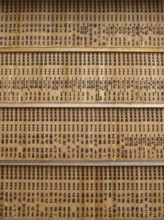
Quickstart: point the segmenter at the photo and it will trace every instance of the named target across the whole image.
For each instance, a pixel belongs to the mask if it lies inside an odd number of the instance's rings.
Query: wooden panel
[[[38,219],[42,218],[47,219],[74,219],[79,220],[102,219],[106,220],[113,219],[118,219],[122,220],[127,219],[150,219],[155,220],[164,218],[164,203],[163,199],[164,195],[164,167],[56,167],[34,166],[4,166],[0,168],[0,176],[1,204],[3,204],[4,211],[1,215],[1,218],[10,219]]]
[[[164,214],[164,90],[164,0],[22,0],[0,0],[0,167],[0,220],[28,219],[67,220],[163,220]],[[151,108],[141,108],[146,105]]]
[[[164,53],[92,53],[88,52],[78,53],[62,53],[0,53],[0,103],[13,103],[66,103],[148,103],[164,103]]]
[[[164,0],[139,0],[135,1],[127,0],[85,0],[81,1],[69,0],[41,0],[37,1],[29,0],[0,0],[0,30],[1,34],[0,39],[0,47],[7,47],[68,47],[131,47],[160,47],[164,46]]]
[[[164,160],[164,138],[163,134],[164,130],[164,109],[121,109],[99,108],[13,108],[0,108],[0,159],[5,160],[75,160],[79,161],[94,160],[100,161],[123,160],[129,161],[134,160]]]

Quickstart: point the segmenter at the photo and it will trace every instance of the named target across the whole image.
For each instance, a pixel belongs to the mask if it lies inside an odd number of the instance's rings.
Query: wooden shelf
[[[76,161],[70,160],[72,161],[64,160],[56,160],[52,161],[48,160],[18,160],[0,160],[0,166],[21,166],[19,165],[28,166],[164,166],[164,160],[158,161],[157,160],[151,161],[142,160],[138,161],[98,161],[82,161],[78,160]]]
[[[0,52],[142,52],[140,53],[147,52],[159,52],[163,53],[164,51],[164,47],[151,47],[153,48],[147,47],[103,47],[105,48],[101,47],[0,47]]]
[[[87,108],[164,108],[164,102],[163,104],[159,104],[153,103],[155,104],[145,103],[144,104],[138,103],[121,103],[123,104],[117,103],[103,103],[99,102],[101,103],[0,103],[0,108],[37,108],[43,107],[50,108]]]

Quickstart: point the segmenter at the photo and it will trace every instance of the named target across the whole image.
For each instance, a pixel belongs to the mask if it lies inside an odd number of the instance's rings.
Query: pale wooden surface
[[[149,53],[154,52],[163,53],[164,51],[164,47],[156,47],[152,48],[146,47],[132,47],[134,48],[128,47],[108,47],[110,48],[104,47],[92,47],[94,48],[88,47],[0,47],[0,52],[4,52],[8,53],[13,52],[136,52],[141,53],[145,52]]]
[[[37,108],[74,108],[117,108],[115,109],[120,108],[164,108],[164,104],[160,104],[156,103],[157,104],[148,103],[144,104],[138,103],[134,104],[124,103],[98,103],[100,104],[92,103],[0,103],[0,107],[3,108],[30,108],[28,107]]]
[[[32,103],[36,104],[39,103],[80,103],[78,104],[87,103],[103,104],[118,103],[129,103],[164,104],[164,57],[163,53],[121,53],[89,52],[75,52],[71,53],[61,52],[51,53],[53,52],[25,53],[0,53],[0,100],[1,104],[6,103]]]
[[[1,30],[0,45],[2,47],[46,47],[67,47],[85,47],[92,48],[97,47],[101,48],[103,47],[114,48],[118,47],[123,48],[143,47],[144,48],[159,48],[164,46],[164,41],[163,36],[164,32],[163,27],[163,22],[164,4],[163,0],[149,1],[140,0],[136,1],[127,0],[117,1],[116,0],[104,1],[95,0],[89,1],[85,0],[83,1],[53,0],[49,1],[45,0],[36,1],[28,0],[22,1],[20,0],[12,1],[0,0],[0,7]]]
[[[84,167],[78,166],[74,167],[44,166],[1,166],[0,169],[1,181],[0,188],[1,196],[5,198],[0,200],[0,207],[4,204],[4,211],[1,211],[0,216],[5,219],[17,219],[21,218],[26,219],[33,219],[37,218],[44,219],[76,219],[83,220],[96,219],[113,220],[118,219],[122,220],[129,219],[157,219],[164,218],[163,207],[164,209],[163,198],[163,193],[160,193],[164,183],[163,175],[164,167],[150,166],[152,167],[114,167],[91,167]]]
[[[125,167],[123,166],[132,167],[149,167],[156,166],[163,167],[164,165],[164,161],[162,160],[151,160],[129,161],[126,160],[122,161],[88,161],[90,160],[85,161],[81,161],[71,160],[73,161],[67,160],[0,160],[0,166],[61,166],[65,167],[70,166],[77,166],[88,167],[92,166],[97,167],[114,167],[112,166],[119,167]]]
[[[164,143],[163,137],[164,127],[164,108],[0,108],[0,160],[46,160],[54,160],[86,161],[108,161],[109,163],[112,161],[141,161],[164,160],[164,151],[163,147]]]
[[[17,90],[15,96],[13,86],[13,77],[18,76],[17,80],[20,84],[23,77],[27,79],[27,75],[23,73],[23,66],[21,54],[27,54],[70,53],[110,54],[131,53],[156,55],[154,68],[149,59],[142,58],[140,65],[135,67],[144,77],[143,82],[159,79],[163,81],[164,69],[161,63],[157,64],[158,57],[162,57],[164,50],[164,0],[140,0],[136,1],[126,0],[113,0],[107,1],[93,0],[89,1],[41,0],[37,1],[27,0],[0,0],[0,56],[4,57],[0,65],[0,80],[3,80],[4,90],[0,89],[0,142],[0,220],[30,219],[83,220],[164,220],[163,190],[164,182],[163,116],[164,108],[163,88],[159,91],[156,84],[152,90],[147,88],[141,91],[140,98],[147,99],[142,102],[138,99],[121,101],[88,101],[60,102],[48,101],[49,95],[44,100],[28,99],[24,102],[24,90]],[[74,152],[69,159],[59,158],[61,154],[53,153],[57,158],[50,159],[47,150],[60,149],[63,153],[68,147],[68,155],[78,141],[72,141],[72,135],[78,136],[84,133],[88,138],[81,138],[81,141],[92,140],[93,142],[87,143],[81,142],[80,147],[84,149],[111,148],[113,152],[114,158],[108,157],[105,152],[101,158],[95,160],[86,154],[84,158],[78,158]],[[101,135],[106,142],[105,135],[112,134],[115,140],[122,136],[134,135],[143,136],[144,141],[136,146],[131,145],[125,149],[129,152],[126,157],[120,156],[121,148],[125,141],[120,138],[120,143],[105,144],[101,142],[94,147],[94,134]],[[47,74],[45,65],[37,67],[34,57],[33,62],[36,69],[42,69],[43,77]],[[47,135],[57,135],[53,143],[49,144],[43,141],[48,140]],[[105,115],[109,111],[118,116],[111,121]],[[55,121],[49,118],[54,117],[54,110],[63,119]],[[131,64],[124,67],[126,73],[132,74]],[[32,143],[39,139],[35,136],[43,137],[42,144]],[[105,69],[105,65],[101,64],[97,67],[99,73]],[[71,115],[71,120],[66,120],[68,111],[76,113]],[[100,110],[100,116],[93,117],[93,112]],[[10,57],[12,52],[18,57],[13,61]],[[151,144],[145,141],[147,137],[154,140]],[[87,69],[89,65],[88,63],[80,68]],[[103,100],[105,94],[101,91],[100,96]],[[99,75],[98,79],[102,80],[103,75]],[[134,111],[140,112],[134,117]],[[29,72],[33,68],[29,64]],[[42,148],[42,152],[34,151]],[[47,68],[52,69],[51,63]],[[33,76],[37,74],[33,69]],[[93,96],[96,91],[91,91]],[[82,112],[81,118],[78,111]],[[68,136],[67,140],[62,135]],[[32,89],[28,89],[29,95]],[[77,95],[77,89],[73,94]],[[96,69],[95,64],[91,67]],[[136,91],[132,89],[131,94]],[[150,73],[145,75],[145,71]],[[118,72],[114,75],[118,77]]]

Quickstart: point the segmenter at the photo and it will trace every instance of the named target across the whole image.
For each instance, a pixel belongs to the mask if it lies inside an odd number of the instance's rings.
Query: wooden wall
[[[164,220],[164,215],[164,51],[164,0],[0,0],[0,220],[26,219],[67,220]]]

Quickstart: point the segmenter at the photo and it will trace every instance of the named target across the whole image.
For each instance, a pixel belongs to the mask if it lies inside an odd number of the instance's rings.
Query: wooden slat
[[[114,53],[86,52],[76,53],[56,52],[22,53],[19,52],[15,53],[0,53],[0,103],[53,103],[76,103],[80,104],[89,103],[101,104],[120,103],[139,103],[164,104],[164,54],[160,53]]]
[[[44,0],[35,1],[31,0],[20,0],[12,1],[0,0],[0,13],[1,27],[0,46],[3,47],[45,47],[85,47],[92,48],[97,47],[102,48],[109,47],[123,47],[138,48],[136,47],[150,48],[163,47],[164,43],[163,34],[164,34],[163,25],[164,2],[161,0],[152,1],[154,0],[145,1],[141,0],[135,1],[130,1],[124,0],[120,1],[112,0],[108,1],[92,0],[77,1],[53,0],[50,1]]]
[[[154,52],[163,53],[164,51],[164,47],[132,47],[134,48],[128,47],[92,47],[94,48],[88,47],[83,47],[79,48],[73,47],[0,47],[0,53],[4,52],[8,53],[13,52],[128,52],[137,52],[141,53],[145,52],[156,53]]]
[[[100,104],[94,103],[87,103],[83,102],[85,103],[0,103],[0,108],[27,108],[31,107],[36,108],[164,108],[164,104],[154,103],[155,104],[149,103],[144,104],[138,103],[134,103],[130,104],[126,103],[109,103],[111,104],[105,103],[98,103]]]
[[[87,161],[89,160],[83,161],[78,161],[58,160],[52,160],[54,161],[46,160],[23,160],[0,160],[0,166],[84,166],[82,167],[92,166],[99,167],[104,166],[108,167],[119,166],[117,167],[127,166],[131,167],[136,166],[164,166],[164,161],[157,160],[147,161],[149,160],[131,161],[126,161],[128,160],[120,161]]]
[[[31,219],[40,218],[57,220],[62,219],[68,220],[72,219],[85,220],[93,219],[116,220],[128,220],[135,219],[142,220],[147,218],[153,220],[164,218],[164,205],[163,200],[164,188],[163,190],[164,179],[163,175],[164,171],[164,167],[154,166],[149,167],[147,166],[131,167],[127,166],[119,167],[105,167],[107,166],[99,167],[64,166],[62,167],[43,166],[0,166],[0,196],[0,217],[7,219],[16,218]]]
[[[163,134],[164,128],[164,108],[157,108],[153,109],[147,108],[116,108],[50,108],[0,108],[0,160],[39,160],[48,161],[46,160],[56,161],[60,160],[81,161],[127,161],[141,161],[164,160],[164,148],[163,150],[164,140]]]

